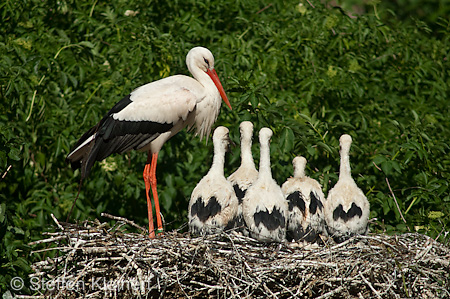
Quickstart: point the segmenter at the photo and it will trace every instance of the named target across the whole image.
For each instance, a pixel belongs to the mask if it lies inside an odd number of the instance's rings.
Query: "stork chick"
[[[235,226],[238,208],[238,200],[235,194],[231,183],[227,181],[224,175],[224,169],[225,153],[229,145],[229,130],[221,126],[214,131],[213,137],[214,151],[213,163],[208,173],[204,176],[193,190],[189,204],[188,214],[190,231],[194,234],[199,235],[203,235],[217,233]]]
[[[242,213],[242,200],[245,195],[247,190],[251,185],[258,177],[258,172],[255,166],[251,150],[252,142],[253,129],[253,125],[250,121],[245,121],[240,123],[241,161],[241,165],[234,173],[230,175],[227,179],[232,185],[234,189],[236,195],[239,201],[238,214],[237,220],[238,218],[237,226],[241,226],[244,225]]]
[[[305,175],[305,168],[307,161],[304,157],[300,156],[294,158],[292,162],[294,169],[294,177],[288,178],[286,182],[282,185],[282,190],[288,203],[287,238],[296,241],[302,240],[313,243],[321,241],[319,234],[325,232],[325,222],[323,210],[323,204],[325,200],[321,185],[315,180]]]
[[[288,206],[280,187],[272,177],[270,165],[270,148],[269,141],[273,133],[269,128],[262,128],[259,133],[260,147],[260,161],[258,178],[248,189],[243,199],[243,217],[252,237],[264,242],[281,242],[285,240],[286,228],[286,221]]]
[[[349,159],[349,153],[352,141],[351,136],[345,134],[340,137],[340,168],[339,179],[335,186],[329,191],[327,199],[324,206],[325,210],[325,217],[327,226],[327,230],[330,236],[338,243],[342,242],[355,234],[366,234],[368,231],[368,222],[370,209],[370,205],[366,197],[360,188],[356,184],[351,175],[351,171]]]

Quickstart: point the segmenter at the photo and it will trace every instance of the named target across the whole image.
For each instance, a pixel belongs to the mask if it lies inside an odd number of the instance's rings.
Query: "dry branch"
[[[396,236],[374,235],[356,237],[338,245],[327,239],[325,246],[292,243],[276,244],[262,244],[251,238],[231,232],[202,237],[192,237],[187,234],[168,232],[164,236],[151,240],[146,235],[126,232],[116,225],[111,230],[106,223],[86,222],[79,226],[54,220],[60,230],[55,233],[47,234],[49,238],[32,243],[35,248],[34,255],[45,251],[42,260],[33,265],[34,272],[31,276],[40,283],[36,295],[26,298],[39,298],[43,295],[58,298],[214,297],[219,298],[305,298],[402,298],[409,297],[450,298],[450,248],[424,235],[410,233]],[[122,218],[116,218],[121,222],[133,224]],[[47,256],[52,250],[55,254],[51,259]]]

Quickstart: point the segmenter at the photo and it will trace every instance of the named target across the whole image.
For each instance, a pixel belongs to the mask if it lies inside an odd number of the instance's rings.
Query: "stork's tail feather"
[[[71,164],[73,170],[81,168],[81,176],[83,180],[89,173],[89,171],[93,164],[96,159],[92,159],[92,148],[95,143],[95,138],[96,132],[98,128],[98,124],[89,130],[82,136],[69,154],[66,158],[66,162]]]

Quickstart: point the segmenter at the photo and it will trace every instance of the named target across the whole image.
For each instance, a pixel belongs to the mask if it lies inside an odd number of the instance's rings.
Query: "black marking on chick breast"
[[[345,223],[356,216],[362,217],[362,211],[360,207],[359,207],[354,203],[353,202],[350,208],[346,213],[343,209],[343,208],[342,204],[339,204],[337,208],[333,211],[333,220],[337,221],[340,217]]]
[[[255,225],[258,226],[262,223],[269,231],[273,231],[279,228],[284,228],[286,225],[286,221],[284,216],[281,212],[277,207],[274,207],[271,213],[270,213],[266,210],[255,213],[253,217],[254,217]]]
[[[244,197],[247,190],[247,189],[242,190],[238,185],[239,184],[234,184],[233,186],[237,199],[238,197],[239,204],[242,204],[243,200],[243,196]]]
[[[310,214],[313,215],[317,212],[317,210],[318,208],[321,212],[323,208],[323,205],[321,201],[319,200],[317,195],[315,192],[311,191],[310,194],[310,204],[309,211],[310,209]]]
[[[295,208],[293,207],[298,207],[304,215],[306,207],[304,199],[302,194],[300,191],[296,191],[290,194],[289,194],[287,198],[288,202],[289,211],[291,211]]]
[[[202,197],[198,197],[196,202],[192,205],[191,210],[191,216],[193,217],[197,216],[201,222],[205,222],[210,218],[214,217],[216,215],[220,212],[222,208],[220,204],[218,202],[215,196],[212,196],[209,200],[205,207]]]

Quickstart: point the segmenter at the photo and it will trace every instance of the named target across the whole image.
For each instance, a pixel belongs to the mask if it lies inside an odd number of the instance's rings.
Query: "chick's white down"
[[[294,241],[303,240],[309,242],[315,242],[320,241],[319,234],[325,234],[325,224],[323,204],[325,200],[321,185],[315,180],[305,175],[306,160],[303,156],[298,156],[293,159],[292,163],[294,167],[294,176],[288,179],[282,186],[282,190],[288,203],[288,214],[287,235],[289,241],[293,239]]]
[[[370,210],[370,205],[366,197],[360,188],[356,184],[351,175],[351,171],[349,159],[349,153],[352,141],[351,136],[345,134],[340,137],[340,168],[339,179],[335,186],[329,191],[327,199],[325,203],[325,216],[328,233],[334,238],[336,242],[341,242],[355,234],[366,234],[368,231],[368,222]]]
[[[213,163],[208,173],[204,176],[193,190],[189,204],[188,214],[190,231],[195,234],[204,235],[219,232],[225,229],[233,228],[235,226],[238,208],[238,200],[235,194],[231,183],[226,180],[224,173],[225,153],[229,144],[228,129],[224,127],[218,127],[214,132],[213,138],[214,152]]]
[[[244,225],[243,221],[242,208],[242,201],[245,194],[247,190],[251,185],[258,177],[258,172],[256,169],[251,150],[252,144],[253,125],[250,121],[245,121],[240,123],[240,135],[241,157],[241,164],[239,168],[232,174],[226,179],[232,184],[239,202],[238,213],[238,221],[237,225],[240,226]]]
[[[264,242],[281,242],[285,240],[286,230],[286,221],[288,205],[279,186],[272,177],[270,165],[270,148],[269,141],[273,133],[269,128],[262,128],[259,133],[260,147],[260,161],[258,178],[248,189],[243,199],[243,212],[244,220],[249,230],[252,237]]]

